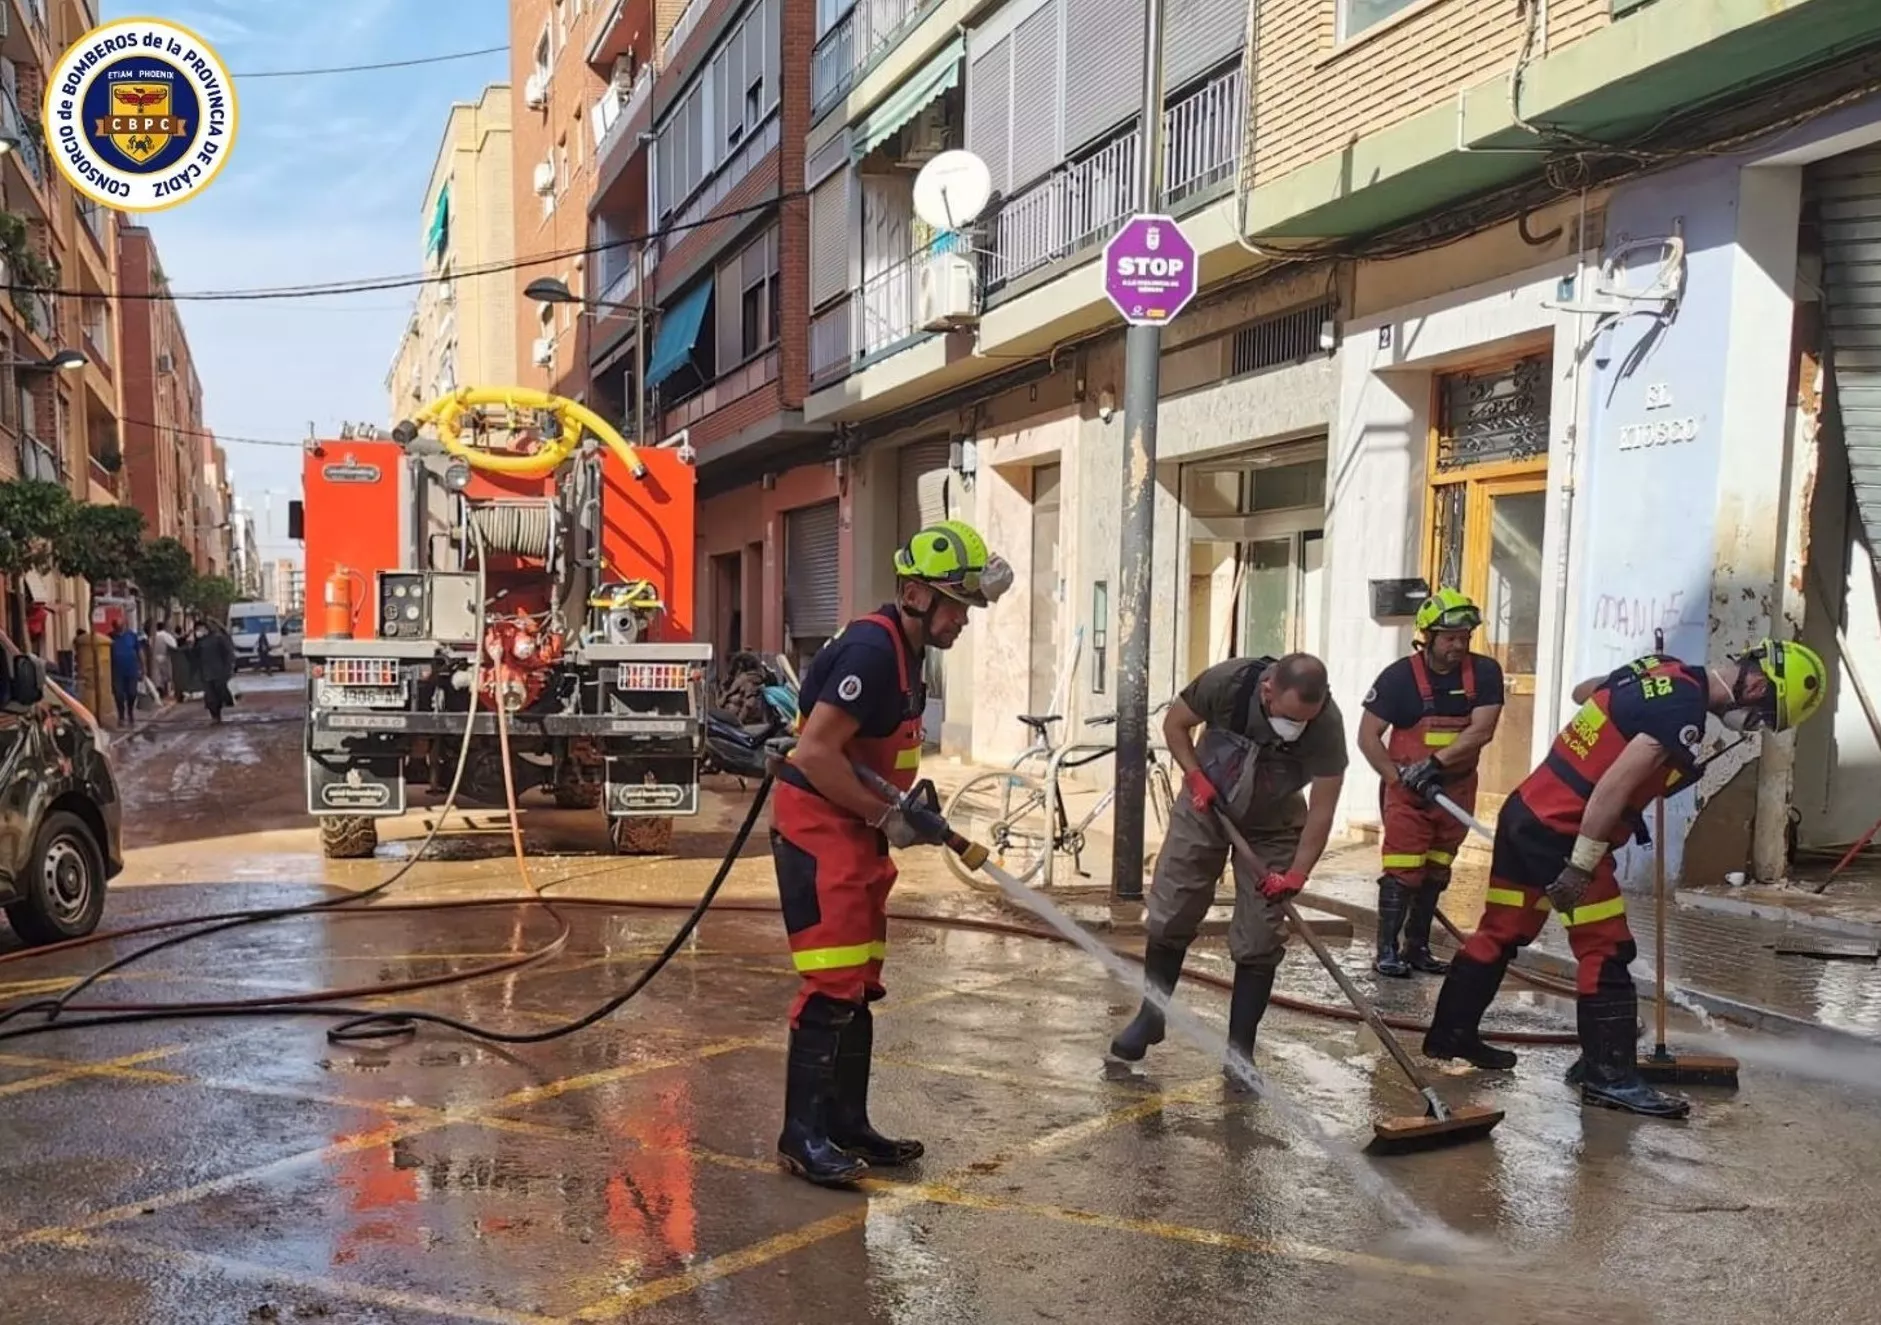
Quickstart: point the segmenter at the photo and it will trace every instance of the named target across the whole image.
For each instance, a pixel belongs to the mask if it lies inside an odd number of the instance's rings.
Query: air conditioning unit
[[[553,193],[555,185],[555,168],[553,162],[545,160],[536,164],[533,176],[533,187],[536,194],[547,197]]]
[[[958,253],[933,254],[922,272],[919,300],[919,312],[923,329],[929,331],[945,331],[978,325],[978,304],[977,271],[970,256]]]
[[[538,71],[533,73],[526,79],[524,89],[524,101],[528,108],[538,110],[545,108],[547,101],[547,86],[548,80],[544,73]]]
[[[158,355],[156,359],[156,372],[163,374],[169,374],[174,372],[174,360],[172,355],[166,352]]]
[[[549,367],[553,365],[555,350],[555,343],[553,339],[548,337],[540,337],[533,340],[532,351],[532,360],[536,366]]]
[[[924,109],[903,129],[903,150],[897,163],[900,167],[917,169],[947,149],[947,127],[942,105],[938,100]]]

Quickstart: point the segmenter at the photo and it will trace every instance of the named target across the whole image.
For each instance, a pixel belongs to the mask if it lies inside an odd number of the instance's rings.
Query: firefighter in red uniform
[[[1696,667],[1662,654],[1649,655],[1574,689],[1579,710],[1553,743],[1545,759],[1504,803],[1498,817],[1485,913],[1449,970],[1423,1047],[1427,1056],[1464,1059],[1481,1068],[1512,1069],[1516,1055],[1484,1044],[1478,1028],[1512,957],[1538,934],[1550,909],[1561,916],[1578,962],[1578,1029],[1583,1057],[1569,1077],[1581,1083],[1583,1102],[1657,1117],[1684,1118],[1691,1104],[1650,1088],[1636,1071],[1637,999],[1629,967],[1636,954],[1610,852],[1632,837],[1647,842],[1642,812],[1657,798],[1696,783],[1697,750],[1712,712],[1731,730],[1792,730],[1819,709],[1827,691],[1822,659],[1801,644],[1766,639],[1722,670]]]
[[[1408,978],[1414,971],[1443,976],[1449,965],[1433,956],[1429,946],[1431,927],[1442,892],[1449,886],[1453,859],[1468,829],[1434,802],[1439,792],[1468,812],[1474,813],[1479,755],[1495,735],[1504,700],[1504,676],[1496,660],[1469,652],[1469,639],[1482,620],[1478,607],[1457,589],[1441,588],[1421,605],[1414,620],[1423,640],[1418,650],[1384,668],[1366,697],[1358,735],[1359,750],[1381,778],[1382,872],[1378,882],[1378,926],[1375,971],[1388,977]]]
[[[887,934],[886,901],[897,875],[888,850],[932,843],[898,807],[863,784],[854,768],[858,763],[905,792],[914,785],[924,742],[922,668],[926,648],[949,649],[966,625],[969,607],[985,607],[1011,585],[1012,573],[969,525],[952,519],[922,529],[895,555],[898,600],[852,622],[811,662],[800,687],[798,741],[776,782],[771,841],[786,931],[802,984],[792,1009],[784,1127],[777,1148],[788,1170],[818,1185],[850,1184],[870,1166],[906,1165],[924,1153],[920,1142],[885,1138],[868,1122],[867,1099],[873,1038],[870,1004],[884,996],[881,974]]]

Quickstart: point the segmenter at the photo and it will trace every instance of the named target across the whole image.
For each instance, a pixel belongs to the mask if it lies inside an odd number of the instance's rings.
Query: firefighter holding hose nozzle
[[[970,608],[988,606],[1011,587],[1012,571],[967,523],[951,519],[919,530],[896,554],[897,600],[852,622],[813,659],[800,686],[797,744],[778,772],[770,840],[793,963],[803,980],[791,1010],[784,1125],[777,1148],[787,1170],[819,1186],[850,1184],[870,1168],[910,1164],[924,1153],[920,1142],[883,1137],[869,1122],[867,1102],[873,1043],[871,1004],[884,996],[881,974],[887,935],[886,902],[898,874],[888,849],[939,843],[928,819],[912,816],[865,784],[858,766],[905,793],[914,786],[921,759],[926,688],[921,677],[927,648],[950,649],[966,626]]]
[[[1637,1072],[1637,997],[1629,967],[1637,955],[1610,852],[1631,839],[1647,842],[1643,813],[1656,800],[1695,784],[1707,716],[1716,713],[1727,730],[1779,732],[1794,729],[1819,709],[1826,694],[1826,674],[1820,657],[1802,644],[1766,639],[1722,668],[1704,668],[1655,652],[1574,688],[1577,710],[1538,766],[1502,804],[1495,829],[1491,873],[1483,918],[1450,967],[1423,1048],[1431,1058],[1459,1058],[1483,1069],[1512,1069],[1517,1056],[1484,1043],[1479,1025],[1515,953],[1537,936],[1551,911],[1564,921],[1577,962],[1578,1030],[1583,1056],[1568,1075],[1582,1086],[1582,1102],[1653,1117],[1682,1118],[1690,1111],[1689,1101],[1656,1091]]]

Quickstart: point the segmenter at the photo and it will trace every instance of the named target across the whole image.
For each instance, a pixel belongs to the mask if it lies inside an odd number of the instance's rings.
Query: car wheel
[[[28,945],[37,946],[88,936],[101,920],[105,897],[105,875],[101,852],[87,824],[71,813],[58,812],[48,816],[40,828],[26,875],[21,879],[23,898],[6,908],[6,917],[17,935]]]
[[[375,819],[363,816],[324,816],[319,819],[323,857],[327,859],[363,859],[373,857],[378,843],[378,831]]]

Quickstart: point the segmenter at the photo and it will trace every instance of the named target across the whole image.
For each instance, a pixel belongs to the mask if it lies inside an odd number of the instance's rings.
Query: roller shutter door
[[[834,636],[842,625],[839,558],[840,536],[839,502],[833,501],[785,513],[785,617],[787,634],[793,639],[826,639]]]

